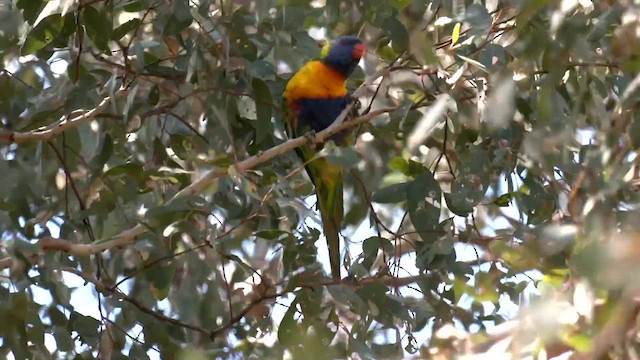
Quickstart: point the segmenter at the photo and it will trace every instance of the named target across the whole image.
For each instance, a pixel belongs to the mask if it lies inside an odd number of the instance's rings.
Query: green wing
[[[327,240],[332,278],[335,280],[340,280],[340,232],[343,215],[343,176],[341,166],[330,163],[325,157],[317,157],[317,151],[311,147],[306,145],[296,149],[296,152],[305,165],[305,168],[316,189],[317,205],[320,212],[324,233]],[[287,130],[290,137],[299,136],[291,127],[292,121],[287,121]],[[287,120],[294,120],[295,116],[287,111],[286,116]]]

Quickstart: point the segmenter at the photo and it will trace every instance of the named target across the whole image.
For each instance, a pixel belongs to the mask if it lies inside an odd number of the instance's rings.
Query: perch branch
[[[376,110],[348,121],[344,121],[351,108],[351,104],[345,109],[331,126],[317,134],[311,141],[308,136],[301,136],[287,141],[274,147],[241,161],[233,165],[236,172],[244,172],[312,141],[318,143],[327,141],[331,136],[344,130],[370,121],[377,116],[394,111],[396,108],[385,108]],[[63,251],[78,256],[86,256],[133,243],[149,229],[143,225],[139,224],[119,233],[109,240],[90,244],[74,243],[67,240],[50,237],[41,238],[38,243],[39,248],[44,251]],[[215,169],[208,172],[202,177],[183,189],[167,202],[168,204],[184,196],[202,193],[214,179],[227,175],[229,171]],[[82,119],[77,121],[87,121],[89,112],[93,118],[99,112],[96,108],[75,119]],[[12,260],[0,259],[0,264],[4,265],[0,269],[12,266]],[[357,96],[372,80],[368,80],[353,94]],[[55,133],[45,132],[46,136],[52,136],[67,128],[60,130],[54,129]],[[109,100],[105,99],[101,104],[108,104]],[[35,139],[41,139],[43,135]],[[377,75],[374,79],[382,75]]]

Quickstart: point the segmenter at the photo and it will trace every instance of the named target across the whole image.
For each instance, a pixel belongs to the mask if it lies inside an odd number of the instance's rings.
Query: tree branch
[[[123,87],[117,91],[114,95],[105,97],[96,107],[79,115],[69,119],[67,115],[64,116],[55,124],[28,132],[10,132],[0,133],[0,143],[21,143],[29,141],[47,141],[55,136],[80,125],[93,119],[106,109],[112,101],[120,97],[127,95],[129,89]]]
[[[92,275],[81,271],[71,267],[61,267],[60,270],[67,272],[72,273],[81,278],[85,281],[94,285],[96,291],[110,294],[121,300],[125,301],[133,305],[141,311],[150,315],[161,321],[167,322],[180,327],[206,334],[210,331],[199,326],[182,322],[182,321],[171,318],[161,313],[155,311],[143,305],[137,300],[123,293],[117,289],[108,286],[101,282]]]
[[[131,297],[114,287],[108,286],[100,281],[90,274],[71,267],[63,267],[59,270],[74,274],[94,286],[96,291],[112,295],[121,300],[130,303],[141,311],[152,316],[160,321],[167,322],[177,326],[204,334],[208,334],[212,341],[244,318],[256,306],[266,300],[278,298],[294,291],[288,290],[278,292],[272,292],[270,287],[264,288],[258,296],[252,297],[252,300],[235,315],[230,318],[227,322],[215,329],[209,330],[197,325],[186,323],[170,317],[146,307],[133,297]],[[405,286],[418,280],[421,276],[413,276],[405,278],[397,278],[389,276],[385,276],[380,278],[365,278],[358,282],[345,284],[345,285],[358,287],[374,283],[380,283],[388,286],[392,284],[400,286]],[[321,283],[313,282],[308,284],[301,284],[297,287],[304,287],[315,288],[326,285]]]
[[[41,249],[52,250],[62,250],[75,255],[84,256],[101,252],[114,248],[134,243],[138,237],[147,231],[149,227],[139,224],[114,236],[111,240],[92,244],[81,244],[67,243],[63,240],[49,238],[46,245]],[[270,160],[309,143],[309,138],[303,135],[285,142],[237,163],[233,166],[237,172],[244,172]],[[376,116],[394,111],[396,108],[383,108],[346,122],[336,122],[328,128],[318,133],[312,141],[320,143],[326,141],[333,135],[356,125],[370,121]],[[181,197],[202,193],[211,183],[214,179],[228,175],[228,170],[213,169],[202,177],[183,189],[167,202],[167,205]]]
[[[320,143],[327,141],[330,137],[344,130],[370,121],[377,116],[394,111],[395,107],[379,109],[348,121],[343,121],[353,106],[349,104],[338,117],[334,123],[326,129],[316,134],[315,138],[310,140],[308,136],[301,136],[287,141],[232,165],[236,172],[244,172],[270,160],[311,142]],[[123,231],[106,241],[100,241],[89,244],[79,243],[73,243],[67,240],[50,237],[41,238],[38,242],[39,248],[44,251],[63,251],[78,256],[87,256],[134,243],[138,238],[149,229],[140,223],[133,227]],[[82,115],[60,124],[56,127],[31,133],[10,133],[8,139],[14,142],[30,140],[45,140],[85,121],[92,119],[103,109],[107,106],[112,99],[108,96],[94,109]],[[202,177],[180,191],[165,204],[169,204],[179,198],[186,196],[202,193],[211,183],[215,179],[229,174],[228,170],[213,169]],[[386,68],[377,72],[358,88],[353,95],[360,96],[374,81],[388,72]],[[12,261],[5,259],[0,259],[0,265],[8,265],[0,269],[11,266]],[[127,90],[120,90],[118,94],[123,95]],[[4,138],[0,134],[0,141]]]

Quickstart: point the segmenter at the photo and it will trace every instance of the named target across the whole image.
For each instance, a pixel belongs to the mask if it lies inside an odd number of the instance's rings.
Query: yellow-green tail
[[[340,280],[340,236],[341,224],[343,216],[343,187],[342,170],[340,166],[332,164],[324,158],[315,158],[306,165],[306,169],[311,179],[315,186],[317,198],[318,207],[320,211],[325,236],[327,241],[329,253],[329,258],[332,276],[333,280]],[[313,154],[309,149],[301,149],[299,153],[302,159],[308,159],[312,158]]]

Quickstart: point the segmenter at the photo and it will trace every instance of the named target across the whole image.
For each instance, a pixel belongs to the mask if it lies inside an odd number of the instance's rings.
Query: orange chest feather
[[[308,63],[295,74],[289,81],[286,87],[283,95],[289,104],[299,99],[304,98],[318,99],[329,98],[343,97],[347,95],[347,90],[345,80],[343,76],[325,65],[319,61],[313,61]]]

